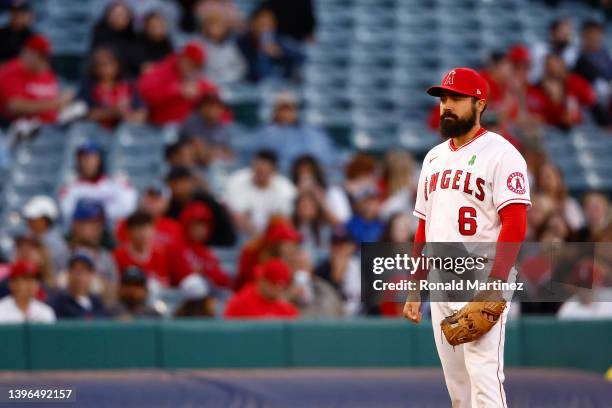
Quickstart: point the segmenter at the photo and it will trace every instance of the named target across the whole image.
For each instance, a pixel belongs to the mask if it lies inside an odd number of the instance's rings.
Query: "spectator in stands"
[[[294,161],[290,172],[292,183],[296,186],[298,195],[307,194],[311,195],[317,199],[318,205],[321,209],[323,213],[324,221],[330,224],[334,224],[338,223],[333,209],[329,208],[327,198],[326,200],[327,184],[324,170],[319,162],[314,156],[306,154],[299,157]]]
[[[298,74],[298,68],[304,58],[303,53],[298,43],[277,32],[277,22],[274,14],[268,7],[257,7],[250,16],[248,30],[238,40],[238,45],[247,62],[248,68],[247,78],[254,82],[269,78],[296,78]]]
[[[56,318],[54,311],[47,305],[36,299],[39,289],[39,272],[38,268],[35,264],[24,261],[20,261],[11,265],[9,279],[10,295],[6,296],[0,300],[0,323],[21,323],[25,322],[36,323],[51,323],[55,322]]]
[[[106,220],[103,207],[100,202],[89,200],[80,200],[75,207],[69,234],[69,247],[72,254],[85,254],[93,262],[95,273],[92,289],[95,293],[101,295],[106,304],[110,304],[114,301],[116,294],[116,287],[118,280],[118,275],[115,263],[109,250],[112,245],[112,240],[106,228]],[[60,275],[58,279],[61,287],[66,279],[66,275]]]
[[[194,32],[198,26],[198,21],[202,21],[204,17],[208,12],[208,9],[212,7],[222,7],[230,23],[233,30],[241,30],[243,23],[241,13],[233,0],[177,0],[182,10],[180,26],[183,31],[190,32]]]
[[[306,154],[299,157],[292,163],[292,167],[290,172],[291,176],[291,180],[300,193],[316,190],[324,194],[327,189],[327,182],[324,168],[321,165],[317,158],[308,154]]]
[[[285,295],[292,279],[291,272],[286,264],[279,259],[272,258],[258,267],[256,273],[257,277],[255,283],[248,284],[233,296],[228,302],[226,306],[225,313],[225,318],[260,319],[271,318],[292,319],[298,317],[299,313],[297,309],[290,303],[282,300]]]
[[[183,303],[177,309],[174,314],[175,317],[214,317],[216,314],[216,299],[210,293],[210,289],[205,279],[202,276],[195,274],[188,276],[181,282],[179,290]]]
[[[264,3],[266,7],[270,9],[274,14],[278,23],[278,32],[291,38],[297,41],[313,41],[316,24],[312,0],[294,0],[289,3],[283,0],[266,0]]]
[[[118,291],[118,302],[110,309],[109,314],[115,318],[121,320],[128,320],[140,318],[154,318],[161,317],[160,311],[151,306],[147,302],[148,294],[146,274],[142,270],[137,267],[129,267],[122,273],[120,284]]]
[[[480,72],[487,82],[489,86],[489,97],[487,103],[487,115],[494,114],[498,123],[501,128],[505,128],[516,120],[518,112],[518,102],[514,94],[511,90],[513,71],[513,66],[508,54],[499,52],[493,52],[489,58],[486,68]]]
[[[8,20],[8,24],[0,28],[0,62],[5,62],[18,56],[23,46],[27,40],[33,33],[32,27],[33,19],[33,14],[27,1],[17,0],[12,0],[10,6],[10,11]]]
[[[35,264],[40,275],[40,279],[43,284],[43,291],[48,288],[53,288],[56,286],[55,273],[52,261],[48,251],[39,238],[29,232],[21,231],[14,234],[14,249],[12,258],[15,262],[20,261],[24,261]]]
[[[394,243],[400,244],[410,242],[415,232],[414,224],[412,218],[411,213],[403,212],[396,212],[390,216],[385,224],[384,231],[379,242]]]
[[[381,204],[380,215],[382,219],[387,219],[394,213],[399,212],[412,213],[416,186],[414,175],[414,161],[411,154],[405,151],[389,151],[385,155],[382,172],[382,176],[379,182],[379,188],[381,195]]]
[[[582,320],[605,319],[612,319],[612,290],[608,287],[602,287],[603,279],[602,271],[592,264],[583,264],[578,266],[583,277],[577,284],[574,294],[562,304],[557,314],[558,318],[564,320]]]
[[[301,317],[309,319],[314,318],[337,318],[344,317],[344,302],[340,295],[330,283],[314,274],[314,270],[312,259],[306,250],[300,249],[296,254],[291,263],[287,263],[292,273],[293,278],[293,282],[288,292],[288,300],[292,302],[298,309]]]
[[[138,74],[145,71],[154,63],[162,60],[172,53],[174,49],[170,36],[168,27],[168,23],[164,15],[159,11],[150,11],[144,17],[144,24],[142,33],[138,34],[136,41],[136,64],[139,68]]]
[[[215,197],[205,191],[198,188],[195,177],[190,169],[183,167],[172,167],[166,178],[168,184],[171,192],[171,200],[166,215],[171,218],[178,220],[183,209],[192,202],[200,202],[207,206],[213,213],[214,226],[206,244],[212,246],[231,246],[235,244],[236,240],[236,236],[230,214],[223,205],[218,202]]]
[[[219,4],[214,4],[206,8],[205,12],[202,17],[200,29],[209,58],[205,68],[205,75],[216,84],[222,84],[233,83],[244,79],[246,72],[246,62],[239,49],[231,25],[231,17],[226,11],[224,6]]]
[[[599,80],[606,82],[612,80],[612,58],[605,46],[604,39],[605,26],[597,21],[589,20],[583,23],[581,37],[581,50],[575,68],[575,72],[588,80],[591,84],[595,84]]]
[[[107,48],[98,48],[92,52],[89,74],[87,78],[83,83],[79,92],[79,98],[87,103],[89,110],[87,118],[98,123],[107,128],[112,128],[123,121],[143,122],[146,114],[134,89],[130,83],[123,78],[120,63],[113,51]]]
[[[93,260],[87,255],[83,253],[77,253],[71,257],[68,266],[68,278],[66,290],[63,290],[51,299],[50,304],[54,310],[57,318],[62,319],[68,318],[83,319],[103,318],[108,316],[107,311],[101,299],[96,295],[91,292],[95,274],[95,266]]]
[[[527,226],[526,241],[533,241],[537,240],[537,235],[544,223],[555,210],[556,205],[553,199],[549,195],[534,192],[531,196],[532,205],[527,215],[528,219]]]
[[[103,204],[105,215],[109,221],[113,223],[133,212],[137,203],[137,192],[126,180],[120,177],[108,177],[105,172],[103,152],[100,146],[92,142],[85,142],[76,150],[77,179],[69,182],[62,187],[59,194],[59,203],[65,219],[70,219],[74,212],[76,203],[82,199],[98,200]]]
[[[96,24],[93,30],[91,45],[91,51],[101,47],[112,49],[122,63],[126,74],[130,78],[135,78],[139,73],[139,67],[136,59],[137,51],[136,36],[134,26],[134,17],[132,11],[124,1],[111,1],[107,6],[101,18]]]
[[[223,269],[222,265],[212,250],[207,247],[206,242],[213,227],[214,221],[212,211],[206,206],[200,202],[196,201],[188,205],[181,213],[180,220],[185,238],[182,253],[189,267],[188,273],[194,273],[204,277],[211,284],[216,287],[220,287],[228,289],[232,287],[232,280]]]
[[[535,190],[550,198],[556,206],[556,210],[566,219],[569,224],[571,230],[575,231],[581,228],[584,224],[584,218],[581,207],[577,201],[569,195],[561,174],[559,170],[554,164],[547,162],[541,166],[536,177],[536,188]]]
[[[164,154],[165,154],[165,159],[170,168],[177,167],[194,168],[197,163],[197,153],[194,147],[191,139],[184,137],[177,141],[166,146]]]
[[[328,136],[320,130],[301,122],[299,116],[299,109],[297,97],[292,92],[280,92],[275,97],[271,123],[260,129],[254,137],[259,147],[274,150],[278,153],[281,163],[288,164],[292,162],[301,155],[309,154],[315,157],[325,165],[329,166],[337,160],[337,155],[332,142]]]
[[[155,231],[152,216],[142,210],[138,210],[128,217],[126,221],[127,232],[129,240],[115,249],[113,255],[118,269],[121,275],[130,267],[137,267],[144,271],[150,281],[154,281],[156,285],[160,285],[164,287],[177,285],[179,278],[187,274],[186,267],[180,254],[171,254],[155,241]]]
[[[36,34],[28,38],[18,58],[11,60],[0,67],[0,107],[0,117],[5,122],[11,122],[18,119],[35,119],[44,123],[52,123],[56,121],[59,111],[68,106],[74,98],[74,92],[69,90],[60,93],[59,84],[50,64],[51,43],[45,37]]]
[[[232,212],[235,223],[240,230],[249,235],[253,236],[264,229],[272,214],[290,215],[293,201],[296,191],[290,180],[278,173],[277,155],[272,151],[262,149],[256,155],[250,167],[238,170],[229,177],[225,194],[225,201]]]
[[[359,260],[356,256],[356,246],[347,230],[342,225],[338,225],[333,228],[331,239],[331,244],[329,257],[318,264],[315,270],[316,275],[331,284],[342,297],[344,304],[344,314],[347,316],[354,316],[359,313],[361,302],[361,274]]]
[[[390,216],[385,224],[384,232],[379,242],[401,245],[406,245],[407,242],[412,242],[414,237],[415,230],[413,221],[414,217],[411,213],[397,212]],[[398,296],[398,292],[392,291],[386,291],[381,295],[379,299],[368,299],[367,308],[368,314],[376,312],[384,317],[401,317],[403,312],[403,302],[402,295]],[[385,270],[385,280],[389,282],[398,282],[406,277],[406,271],[402,269]],[[368,286],[372,285],[373,280],[378,278],[366,277]],[[373,304],[376,300],[378,304]]]
[[[324,198],[311,191],[307,191],[297,195],[292,213],[292,220],[294,225],[299,232],[303,239],[302,242],[304,248],[312,258],[320,252],[328,248],[330,234],[331,228],[325,216],[325,210],[323,206]]]
[[[578,51],[576,47],[573,43],[574,35],[572,21],[566,18],[553,20],[549,27],[549,34],[548,43],[538,43],[533,46],[531,50],[531,62],[530,83],[538,83],[543,79],[547,57],[550,55],[558,55],[568,67],[573,67],[576,61]]]
[[[508,91],[512,96],[516,103],[516,115],[512,120],[526,138],[530,138],[538,132],[539,132],[541,123],[539,119],[529,112],[528,105],[528,92],[530,88],[529,79],[529,75],[531,64],[531,55],[529,49],[524,45],[519,44],[510,47],[507,54],[512,68],[512,72],[509,81]]]
[[[165,215],[169,205],[170,196],[170,192],[168,188],[160,182],[152,182],[143,192],[140,199],[138,208],[143,211],[151,215],[154,221],[155,241],[170,250],[174,250],[181,245],[183,238],[183,231],[181,225],[175,220]],[[117,241],[123,244],[129,242],[129,237],[127,229],[126,220],[122,220],[118,225],[115,233]]]
[[[342,186],[331,186],[326,195],[327,206],[333,211],[336,219],[341,223],[347,222],[351,217],[353,212],[352,208],[353,194],[358,191],[360,191],[367,187],[375,188],[376,184],[376,162],[371,156],[365,153],[356,153],[347,164],[345,168],[345,179]]]
[[[47,250],[52,262],[54,271],[59,271],[63,269],[67,263],[69,256],[69,250],[66,241],[55,224],[59,217],[59,211],[54,201],[49,197],[41,195],[34,197],[27,202],[23,209],[22,214],[26,221],[31,234],[43,243]]]
[[[256,266],[272,257],[279,257],[284,260],[291,262],[296,258],[301,240],[301,236],[288,219],[282,216],[274,215],[270,219],[264,232],[255,238],[245,244],[242,248],[238,261],[237,276],[235,282],[235,289],[240,289],[246,284],[255,281],[255,270]]]
[[[180,132],[182,139],[189,142],[189,150],[195,155],[197,160],[200,164],[207,165],[214,162],[231,160],[234,157],[230,143],[231,139],[231,134],[230,125],[225,121],[224,117],[226,110],[225,105],[217,94],[210,94],[203,97],[199,103],[196,110],[186,121],[183,125]]]
[[[589,20],[584,23],[582,27],[582,33],[581,50],[574,70],[579,75],[586,79],[591,85],[597,93],[599,102],[597,110],[594,111],[595,118],[600,125],[609,125],[612,123],[610,107],[612,109],[612,92],[611,88],[612,74],[612,58],[604,45],[604,25],[593,20]]]
[[[610,224],[610,205],[607,195],[597,191],[592,191],[585,194],[583,198],[583,207],[585,218],[585,226],[576,232],[576,240],[584,242],[593,242],[597,240],[599,236],[603,233]]]
[[[563,214],[558,211],[553,211],[543,222],[537,234],[538,241],[545,242],[558,242],[573,241],[571,238],[573,232],[566,218],[564,218]]]
[[[202,69],[206,61],[206,52],[198,42],[189,42],[177,53],[171,54],[163,60],[153,65],[140,76],[138,83],[138,89],[149,111],[149,120],[152,124],[160,126],[184,121],[190,114],[204,95],[218,93],[215,85],[202,77]]]
[[[375,242],[379,240],[383,233],[384,225],[379,216],[380,208],[380,200],[378,192],[372,187],[367,186],[353,195],[355,212],[346,224],[346,228],[351,236],[357,243],[366,242]]]
[[[564,129],[568,129],[575,125],[582,123],[582,108],[592,109],[596,107],[597,96],[592,88],[586,80],[578,75],[569,72],[562,58],[555,54],[550,54],[545,60],[544,72],[541,82],[536,86],[530,88],[528,96],[528,107],[531,112],[539,116],[544,123]]]

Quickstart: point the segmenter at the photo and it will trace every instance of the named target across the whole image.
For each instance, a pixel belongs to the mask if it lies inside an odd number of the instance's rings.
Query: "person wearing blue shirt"
[[[258,147],[276,150],[282,167],[289,165],[297,158],[306,154],[312,155],[326,166],[332,165],[336,157],[336,149],[327,134],[316,128],[301,122],[299,116],[299,108],[296,96],[290,92],[282,92],[277,94],[274,103],[271,123],[261,128],[254,136]]]
[[[372,186],[368,186],[354,194],[354,212],[352,216],[346,224],[346,228],[352,238],[356,243],[367,242],[377,242],[381,237],[384,231],[384,222],[379,218],[380,202],[376,189]]]
[[[90,319],[108,317],[107,311],[100,298],[91,293],[91,288],[95,274],[94,263],[92,259],[85,253],[77,253],[71,257],[68,266],[68,279],[67,288],[61,291],[50,300],[50,306],[53,308],[58,319],[68,318],[81,319]]]

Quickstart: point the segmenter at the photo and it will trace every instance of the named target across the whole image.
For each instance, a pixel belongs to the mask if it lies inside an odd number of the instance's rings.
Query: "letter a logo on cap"
[[[454,83],[454,77],[456,73],[455,70],[451,70],[447,75],[444,81],[444,84],[442,85],[453,85]]]

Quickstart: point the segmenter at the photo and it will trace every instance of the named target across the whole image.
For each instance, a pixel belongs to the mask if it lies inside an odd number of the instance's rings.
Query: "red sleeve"
[[[238,268],[237,275],[234,282],[234,290],[238,290],[242,288],[245,284],[249,283],[254,280],[253,271],[257,264],[257,260],[258,256],[256,252],[249,248],[243,248],[239,256],[238,264]]]
[[[506,281],[520,250],[521,244],[525,238],[527,226],[527,205],[518,203],[514,203],[506,206],[499,211],[499,215],[501,223],[501,228],[497,242],[495,260],[491,271],[490,278],[497,278]]]
[[[568,91],[576,96],[579,100],[582,105],[588,106],[592,106],[596,104],[597,100],[597,96],[595,92],[592,87],[587,80],[580,76],[573,73],[568,80],[567,88],[568,87]]]
[[[187,260],[185,253],[185,249],[179,244],[171,244],[166,247],[167,254],[171,259],[168,266],[169,267],[170,281],[171,286],[178,287],[183,279],[193,273],[191,266]]]
[[[414,239],[412,257],[416,258],[420,257],[426,242],[426,232],[425,234],[426,221],[422,219],[419,219],[419,223],[415,235]],[[418,269],[412,277],[417,280],[425,279],[428,271],[424,269]]]
[[[126,222],[124,218],[118,222],[116,227],[115,230],[115,239],[116,239],[118,243],[123,244],[127,243],[129,240]]]
[[[153,68],[142,75],[137,84],[139,93],[146,105],[155,106],[161,103],[168,103],[173,99],[181,97],[181,93],[180,82],[172,80],[158,73],[158,69]]]
[[[227,274],[224,270],[220,261],[212,251],[207,251],[208,261],[208,268],[204,272],[206,275],[215,285],[230,289],[231,289],[233,283],[231,278]]]

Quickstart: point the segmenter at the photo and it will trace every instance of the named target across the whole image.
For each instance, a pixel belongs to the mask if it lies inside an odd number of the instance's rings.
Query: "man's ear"
[[[486,100],[482,99],[481,99],[477,101],[477,109],[481,115],[485,112],[487,107],[487,103]]]

